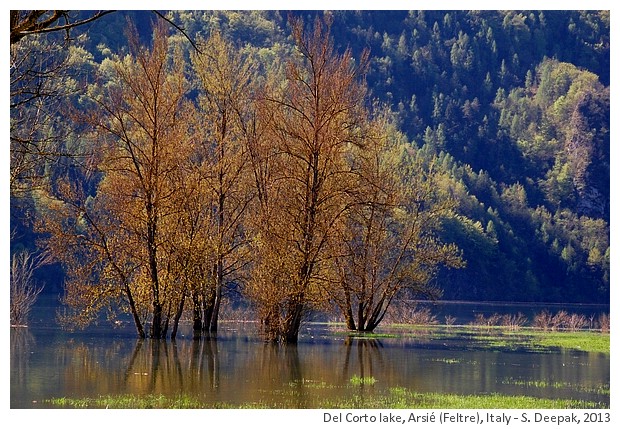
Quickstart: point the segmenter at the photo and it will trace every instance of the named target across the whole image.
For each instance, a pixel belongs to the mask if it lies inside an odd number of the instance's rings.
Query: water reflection
[[[461,394],[498,393],[556,398],[582,399],[609,405],[609,394],[599,390],[600,385],[609,385],[609,356],[595,353],[555,352],[540,353],[469,350],[465,343],[447,346],[441,342],[395,339],[368,339],[323,337],[302,341],[297,346],[273,346],[233,329],[216,339],[167,341],[139,340],[121,336],[116,338],[100,335],[72,335],[51,329],[11,330],[11,408],[50,407],[43,400],[60,397],[96,397],[100,395],[143,394],[191,395],[214,407],[220,404],[238,405],[252,403],[279,408],[317,408],[330,399],[354,398],[361,407],[367,397],[394,387],[405,387],[421,392],[445,392]],[[374,378],[375,384],[354,384],[350,381],[353,376]]]
[[[10,334],[10,346],[11,368],[11,389],[14,385],[21,386],[26,385],[28,381],[28,373],[30,350],[36,346],[35,339],[29,330],[25,329],[11,329]]]

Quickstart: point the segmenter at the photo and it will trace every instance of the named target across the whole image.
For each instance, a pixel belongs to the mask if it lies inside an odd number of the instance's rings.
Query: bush
[[[607,313],[603,313],[599,315],[598,319],[598,323],[599,327],[601,330],[601,332],[608,333],[610,332],[610,317]]]
[[[572,331],[582,330],[587,324],[587,318],[583,315],[573,313],[568,316],[566,320],[566,328]]]
[[[388,317],[386,318],[389,323],[401,323],[415,325],[434,325],[438,324],[436,316],[432,314],[431,310],[426,307],[418,307],[418,304],[410,305],[404,303],[400,305],[392,305],[390,309]]]
[[[475,318],[472,324],[476,326],[485,326],[489,327],[498,326],[500,321],[503,317],[496,313],[491,315],[487,318],[482,314],[479,313],[475,315]]]
[[[548,310],[544,310],[537,314],[534,318],[534,327],[539,328],[546,331],[551,329],[553,316],[551,314]]]
[[[445,325],[448,326],[452,326],[455,324],[456,320],[456,318],[450,315],[446,315],[445,318]]]
[[[39,267],[47,262],[46,255],[33,256],[29,251],[25,250],[13,255],[11,263],[10,274],[10,322],[11,326],[26,326],[31,309],[44,286],[36,283],[34,279],[34,271]]]
[[[510,314],[502,316],[502,326],[507,327],[512,330],[517,330],[524,326],[528,321],[527,317],[520,312],[515,315],[514,314]]]
[[[577,331],[585,328],[594,329],[593,324],[594,316],[588,318],[584,315],[574,313],[570,314],[562,309],[555,314],[551,314],[548,310],[544,310],[537,314],[534,319],[534,327],[547,331],[552,330],[552,331],[561,330]],[[605,314],[599,316],[598,323],[601,331],[605,332],[605,329],[609,330],[609,318],[605,319]]]

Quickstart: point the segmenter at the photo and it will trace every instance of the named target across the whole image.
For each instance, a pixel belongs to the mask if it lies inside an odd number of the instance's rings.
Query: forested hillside
[[[426,11],[407,13],[364,13],[339,15],[343,39],[355,46],[371,46],[375,67],[369,77],[375,95],[390,102],[399,115],[401,127],[425,154],[436,156],[457,181],[461,213],[474,223],[448,224],[445,233],[464,250],[469,269],[451,273],[444,283],[446,296],[454,298],[536,300],[605,300],[609,289],[609,15],[604,12],[448,12]]]
[[[216,32],[244,58],[253,58],[253,64],[240,65],[236,73],[257,73],[252,83],[241,80],[227,90],[252,86],[251,91],[279,86],[264,76],[290,72],[286,60],[299,54],[299,43],[290,24],[291,17],[301,18],[310,27],[316,16],[330,15],[332,40],[337,53],[350,55],[365,83],[366,109],[387,110],[382,116],[397,146],[382,150],[407,153],[391,163],[408,163],[406,183],[416,186],[415,180],[432,171],[432,185],[453,202],[453,215],[443,217],[438,233],[442,243],[454,243],[460,250],[464,266],[454,261],[438,269],[432,285],[442,291],[442,299],[609,303],[610,269],[610,24],[608,11],[543,11],[337,11],[333,12],[221,11],[173,11],[168,16],[185,34],[168,26],[171,36],[164,49],[181,52],[171,70],[180,75],[198,60],[189,39],[207,54]],[[82,128],[73,126],[70,132],[62,132],[62,121],[92,122],[78,113],[90,106],[84,94],[96,101],[112,88],[101,80],[109,76],[138,49],[127,42],[127,17],[136,22],[136,44],[152,44],[152,26],[159,18],[150,12],[120,12],[107,15],[72,32],[72,47],[59,49],[58,55],[76,68],[65,76],[63,98],[72,113],[52,120],[46,136],[63,142],[59,153],[82,153],[91,140],[79,138]],[[18,165],[12,152],[11,180],[12,250],[33,246],[38,212],[49,212],[51,204],[37,187],[22,186],[31,179],[13,168]],[[38,167],[36,177],[74,177],[86,184],[82,190],[95,203],[95,189],[123,187],[104,172],[125,169],[108,154],[89,161],[107,163],[85,178],[68,163],[56,161]],[[214,75],[193,74],[184,95],[210,113],[222,107],[216,100],[200,98],[216,83]],[[23,57],[29,52],[50,52],[55,39],[43,37],[21,48]],[[58,287],[65,273],[56,266],[41,269],[39,276],[48,278],[49,287]],[[217,164],[222,171],[238,168],[223,157]],[[98,105],[114,117],[114,101]],[[12,121],[19,122],[13,111],[18,93],[12,86]],[[229,226],[232,234],[242,234],[246,227]],[[66,196],[77,190],[57,189],[53,190]],[[233,194],[235,204],[244,205],[243,197]],[[278,115],[277,111],[261,111],[258,115]],[[204,118],[203,127],[218,118]],[[250,131],[239,124],[239,135]],[[20,122],[20,127],[31,129],[34,125]],[[214,128],[225,134],[222,122]],[[189,149],[179,146],[177,156]],[[286,263],[270,259],[266,264]],[[288,225],[283,217],[280,228]],[[328,174],[323,180],[336,180]],[[272,232],[263,230],[261,238]]]

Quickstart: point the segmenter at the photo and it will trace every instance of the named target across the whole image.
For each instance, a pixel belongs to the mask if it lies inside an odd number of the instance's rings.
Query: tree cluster
[[[350,51],[335,52],[330,34],[330,20],[318,20],[310,30],[298,19],[290,20],[295,50],[279,57],[276,64],[263,64],[255,50],[240,50],[217,30],[199,41],[200,50],[184,50],[161,23],[154,26],[152,44],[144,46],[131,22],[128,31],[129,49],[126,55],[111,55],[98,65],[95,81],[89,85],[72,117],[81,129],[82,156],[73,160],[37,197],[41,208],[36,224],[48,248],[66,269],[63,323],[82,327],[96,320],[103,311],[130,313],[139,337],[174,338],[182,315],[191,312],[195,337],[216,331],[224,293],[234,286],[250,300],[260,318],[264,334],[271,341],[296,342],[303,319],[310,310],[339,308],[351,329],[371,331],[380,323],[393,299],[408,290],[408,297],[436,294],[430,283],[440,266],[461,266],[457,246],[444,244],[436,234],[442,219],[451,215],[454,201],[436,186],[437,175],[432,167],[416,163],[383,109],[369,106],[364,79],[368,55],[355,60]]]
[[[133,313],[144,336],[171,334],[182,313],[190,310],[196,333],[215,331],[224,294],[233,289],[252,301],[269,339],[291,340],[308,309],[338,310],[351,329],[372,330],[385,314],[386,305],[418,290],[435,297],[437,283],[446,299],[587,302],[608,302],[610,282],[610,23],[607,11],[388,11],[295,12],[288,22],[279,11],[171,11],[164,16],[179,30],[150,43],[153,13],[113,13],[93,22],[89,13],[23,13],[12,15],[11,29],[28,28],[11,47],[11,204],[12,252],[32,246],[34,218],[65,260],[68,295],[83,298],[72,303],[86,323],[103,309]],[[462,270],[448,270],[441,267],[460,265],[453,250],[440,243],[456,243],[468,265]],[[73,27],[69,44],[63,25],[87,21],[88,38]],[[318,17],[332,24],[309,31],[297,24],[300,18],[311,23]],[[131,44],[124,36],[125,14],[136,19]],[[37,36],[36,21],[57,29]],[[53,265],[40,270],[51,280]]]

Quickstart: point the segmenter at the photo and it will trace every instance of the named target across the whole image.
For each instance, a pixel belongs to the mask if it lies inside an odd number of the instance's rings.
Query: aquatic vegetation
[[[373,385],[375,384],[377,380],[373,377],[372,376],[368,376],[362,377],[357,375],[353,375],[349,381],[351,385],[357,386],[362,385]]]
[[[594,330],[585,330],[572,332],[566,331],[545,331],[533,328],[526,328],[514,329],[510,327],[479,325],[457,326],[424,326],[399,324],[386,326],[384,331],[371,334],[364,334],[364,338],[401,337],[414,337],[422,341],[452,341],[457,342],[459,347],[473,348],[508,350],[528,350],[540,352],[549,351],[555,348],[571,349],[589,352],[610,353],[610,334]],[[345,333],[352,337],[356,336]]]
[[[44,402],[56,407],[63,408],[103,408],[126,409],[147,409],[151,408],[166,409],[182,409],[205,408],[205,404],[196,398],[187,395],[167,396],[162,394],[156,395],[152,394],[146,395],[124,394],[122,395],[112,395],[100,396],[93,398],[54,398]]]
[[[463,363],[463,360],[459,359],[449,358],[446,358],[442,359],[432,359],[433,362],[440,362],[448,364],[456,364]]]
[[[541,388],[570,389],[578,392],[582,392],[606,395],[610,395],[610,388],[609,384],[596,386],[587,386],[579,384],[573,384],[559,381],[539,380],[528,380],[516,379],[511,377],[501,380],[501,383],[507,385],[512,385],[528,387]]]
[[[497,394],[477,395],[462,395],[430,392],[417,392],[406,388],[394,387],[385,392],[363,397],[357,394],[336,399],[332,398],[319,398],[312,408],[355,409],[363,408],[374,409],[404,409],[408,408],[425,409],[583,409],[608,408],[604,405],[596,402],[570,399],[550,399],[527,396],[514,396]],[[238,409],[299,408],[295,398],[284,396],[281,400],[270,402],[264,400],[235,404],[222,402],[208,405],[197,398],[185,395],[168,397],[164,395],[135,395],[131,394],[102,396],[95,398],[56,398],[45,401],[49,405],[61,408],[73,408],[160,409]]]

